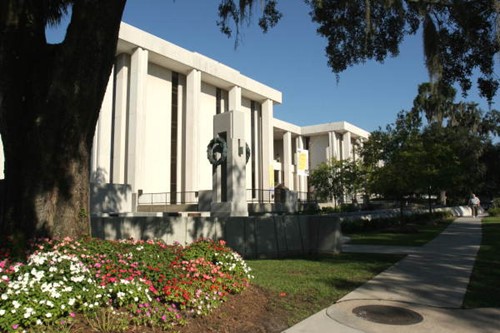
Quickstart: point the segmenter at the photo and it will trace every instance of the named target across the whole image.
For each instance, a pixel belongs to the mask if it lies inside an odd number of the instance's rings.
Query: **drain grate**
[[[423,321],[423,317],[418,313],[414,311],[404,308],[391,306],[381,305],[366,305],[354,308],[352,311],[355,315],[369,321],[382,324],[395,325],[409,325],[416,324]]]

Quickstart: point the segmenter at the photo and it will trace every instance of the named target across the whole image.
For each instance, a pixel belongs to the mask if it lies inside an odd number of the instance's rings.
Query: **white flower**
[[[51,318],[52,317],[52,313],[49,312],[48,314],[47,312],[45,316],[48,318]]]
[[[6,312],[4,309],[0,309],[0,316],[3,316]]]
[[[16,300],[15,299],[12,303],[15,309],[19,308],[21,304]]]
[[[8,298],[7,293],[6,295],[5,293],[1,295],[1,299],[3,300],[7,300]]]
[[[75,298],[70,298],[68,302],[69,307],[70,306],[73,306],[76,300]]]

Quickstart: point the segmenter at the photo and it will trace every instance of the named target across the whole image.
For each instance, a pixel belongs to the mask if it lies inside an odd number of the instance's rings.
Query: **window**
[[[216,88],[216,114],[220,114],[222,111],[221,105],[222,99],[222,90],[220,88]]]

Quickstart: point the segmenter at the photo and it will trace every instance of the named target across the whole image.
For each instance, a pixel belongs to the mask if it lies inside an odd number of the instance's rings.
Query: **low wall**
[[[129,212],[133,211],[133,197],[130,185],[124,184],[94,183],[90,183],[90,210],[92,214],[109,213],[116,213]]]
[[[247,258],[266,258],[284,257],[292,255],[326,253],[341,253],[341,223],[357,219],[370,219],[399,216],[400,212],[398,209],[370,212],[360,212],[326,215],[294,215],[216,218],[210,217],[170,216],[166,213],[143,213],[127,214],[120,216],[93,216],[91,222],[92,236],[104,239],[115,240],[132,238],[137,240],[160,239],[169,244],[176,242],[183,244],[188,244],[200,238],[224,239],[231,248]],[[455,216],[471,216],[470,208],[466,206],[433,208],[433,211],[449,211]],[[426,213],[427,209],[404,211],[405,214]]]
[[[341,249],[341,236],[340,221],[336,218],[329,216],[291,216],[247,217],[233,217],[221,219],[206,217],[175,217],[154,215],[156,216],[110,216],[92,217],[92,236],[100,238],[114,240],[131,238],[139,240],[160,239],[169,244],[176,242],[183,244],[188,244],[200,238],[224,239],[231,248],[247,258],[272,258],[303,254],[330,253],[339,253]]]

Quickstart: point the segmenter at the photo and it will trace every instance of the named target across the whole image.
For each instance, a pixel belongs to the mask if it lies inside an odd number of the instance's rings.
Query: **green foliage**
[[[238,42],[240,26],[245,22],[249,22],[248,19],[251,16],[255,1],[241,1],[225,0],[220,3],[218,8],[219,18],[217,23],[222,33],[226,34],[229,38],[233,33],[233,29],[230,23],[234,23],[236,31],[236,39]],[[274,27],[282,17],[282,14],[276,9],[277,1],[275,0],[266,0],[258,3],[262,6],[262,14],[259,20],[259,26],[265,33],[270,28]]]
[[[360,162],[349,160],[340,161],[333,159],[327,163],[321,163],[312,171],[309,177],[309,182],[314,188],[315,193],[318,198],[326,201],[341,198],[345,195],[349,195],[354,198],[359,191],[361,191],[364,184],[365,174]]]
[[[129,324],[128,314],[120,312],[113,308],[107,308],[101,308],[94,313],[86,315],[85,319],[88,324],[94,331],[102,333],[117,333],[127,331]]]
[[[498,77],[494,75],[494,57],[500,50],[497,28],[498,4],[490,0],[466,1],[419,1],[409,0],[391,1],[369,0],[307,0],[312,10],[311,14],[313,21],[319,24],[317,32],[328,40],[326,51],[329,65],[336,75],[349,67],[373,59],[382,63],[389,55],[398,56],[399,48],[405,36],[415,34],[422,27],[424,42],[424,52],[427,68],[434,81],[442,82],[447,85],[459,84],[464,93],[472,87],[471,78],[476,69],[480,71],[478,86],[481,94],[491,102],[497,90],[499,83]]]
[[[430,241],[445,229],[453,220],[448,213],[436,213],[430,214],[418,214],[406,216],[404,225],[399,218],[376,219],[369,221],[364,221],[360,220],[351,222],[342,222],[342,229],[351,239],[351,243],[356,244],[385,245],[412,246],[420,246]]]
[[[391,217],[368,219],[360,219],[342,222],[342,231],[347,234],[379,231],[394,226],[403,224],[401,217]],[[449,220],[451,216],[451,213],[445,212],[435,212],[431,214],[430,213],[414,214],[404,216],[404,223],[407,223],[424,225],[432,223],[438,223]]]
[[[492,201],[492,208],[500,208],[500,197],[496,197],[498,198],[494,198]]]
[[[490,208],[488,211],[488,215],[498,217],[500,216],[500,207],[493,207],[495,208]]]
[[[17,263],[10,259],[8,249],[0,249],[0,331],[10,332],[34,328],[51,328],[63,321],[70,323],[76,313],[82,313],[93,328],[103,332],[125,331],[129,323],[167,329],[173,325],[182,323],[186,314],[207,314],[225,300],[227,295],[240,292],[247,287],[252,276],[249,268],[240,256],[227,247],[223,241],[200,240],[190,246],[168,245],[160,241],[106,241],[93,239],[74,240],[67,238],[59,241],[43,240],[34,245],[35,252],[29,255],[25,261]]]
[[[445,190],[451,203],[465,197],[471,192],[494,193],[499,190],[497,184],[498,173],[496,169],[498,162],[498,149],[490,143],[490,135],[497,131],[491,119],[496,119],[496,109],[485,113],[473,103],[454,103],[455,90],[448,85],[425,83],[419,86],[419,92],[414,101],[414,107],[410,112],[400,111],[394,124],[388,125],[385,131],[381,130],[375,131],[363,147],[361,151],[365,167],[370,172],[367,178],[370,191],[402,202],[403,197],[423,194],[436,195]],[[424,115],[427,122],[421,121]]]

